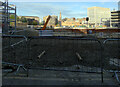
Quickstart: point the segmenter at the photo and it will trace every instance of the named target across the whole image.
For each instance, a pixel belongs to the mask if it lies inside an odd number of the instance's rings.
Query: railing
[[[43,36],[39,37],[29,37],[30,41],[29,48],[29,65],[30,65],[28,69],[33,69],[46,70],[63,71],[78,72],[95,73],[99,73],[101,76],[101,80],[103,83],[103,72],[102,59],[102,55],[103,47],[100,41],[96,39],[90,38],[83,38],[75,37],[51,36]]]
[[[18,71],[22,64],[22,67],[27,69],[27,75],[28,77],[30,73],[29,70],[33,69],[46,70],[63,71],[74,72],[93,73],[99,73],[97,74],[101,75],[101,83],[104,80],[103,71],[108,72],[113,72],[118,82],[120,82],[118,75],[119,75],[120,69],[120,63],[119,59],[120,55],[119,53],[120,51],[120,47],[119,43],[120,39],[108,39],[104,40],[104,39],[88,38],[77,37],[65,36],[38,36],[27,37],[20,35],[5,35],[1,36],[3,37],[3,64],[8,64],[18,66],[17,71]]]
[[[26,72],[26,70],[24,66],[23,62],[19,61],[22,59],[24,59],[24,61],[27,57],[27,41],[28,41],[26,37],[22,35],[3,35],[2,38],[3,38],[2,42],[4,43],[2,47],[3,55],[2,53],[3,57],[3,63],[2,61],[3,65],[3,69],[5,65],[6,66],[9,65],[13,67],[17,67],[16,70],[16,72],[18,72],[21,66]],[[20,53],[23,52],[23,55]],[[23,56],[20,56],[21,55]]]
[[[104,60],[107,60],[107,63],[104,62],[104,69],[111,73],[111,72],[115,74],[114,76],[115,76],[117,81],[120,83],[119,77],[118,76],[120,72],[120,58],[119,60],[120,56],[120,53],[119,55],[120,51],[120,39],[106,39],[106,41],[105,39],[103,43],[104,47],[104,58],[103,56]]]

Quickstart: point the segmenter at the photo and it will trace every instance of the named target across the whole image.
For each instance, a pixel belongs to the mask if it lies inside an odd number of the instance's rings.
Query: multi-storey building
[[[110,18],[111,18],[111,12],[110,12],[110,8],[97,7],[95,6],[95,7],[91,7],[87,9],[87,14],[89,18],[89,24],[90,26],[97,27],[97,26],[105,25],[106,24],[106,26],[110,26]],[[107,22],[105,23],[105,21]],[[104,20],[104,21],[101,21]],[[106,23],[107,23],[107,24]]]
[[[119,27],[120,29],[120,10],[118,11],[112,11],[111,14],[111,23],[112,27]]]

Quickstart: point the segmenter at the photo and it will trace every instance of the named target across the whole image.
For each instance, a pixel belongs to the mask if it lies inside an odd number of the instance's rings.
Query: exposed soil
[[[112,58],[120,58],[120,53],[119,55],[120,50],[120,46],[118,41],[111,41],[106,43],[104,51],[101,48],[99,43],[97,41],[91,40],[76,40],[72,39],[54,38],[53,39],[51,38],[47,39],[39,38],[37,39],[32,39],[27,42],[27,45],[26,42],[22,42],[21,44],[17,45],[12,48],[10,47],[6,49],[3,50],[3,61],[7,62],[11,62],[16,63],[25,64],[25,66],[28,66],[28,64],[32,67],[63,67],[75,65],[81,65],[95,67],[100,67],[101,63],[101,50],[102,50],[102,57],[104,68],[110,69],[112,68],[114,69],[119,67],[114,67],[114,66],[109,64],[109,59]],[[10,39],[3,38],[3,48],[7,46],[11,43],[13,43],[21,40],[21,38],[15,38],[10,40]],[[82,60],[79,60],[78,56],[76,55],[76,51],[81,56]],[[44,50],[45,52],[39,59],[38,57]],[[102,39],[101,40],[102,42]]]

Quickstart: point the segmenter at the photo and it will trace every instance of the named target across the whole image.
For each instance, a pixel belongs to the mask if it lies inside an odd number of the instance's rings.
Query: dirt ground
[[[29,37],[27,42],[21,40],[25,40],[22,38],[5,38],[5,36],[2,40],[2,49],[3,47],[2,54],[2,61],[7,62],[9,62],[19,64],[24,64],[25,68],[29,68],[29,75],[28,77],[22,76],[21,75],[25,74],[26,76],[25,72],[23,73],[19,72],[19,76],[18,74],[10,73],[10,74],[6,76],[5,77],[3,72],[3,85],[12,85],[10,84],[17,85],[113,85],[117,84],[114,76],[112,79],[112,74],[105,71],[106,70],[119,70],[119,61],[117,64],[118,66],[113,65],[113,62],[111,65],[110,62],[111,59],[116,61],[116,59],[120,59],[120,40],[118,41],[109,41],[105,44],[103,48],[102,49],[100,44],[99,42],[93,39],[96,38],[88,34],[88,36],[76,37],[73,38],[69,37],[56,36],[50,37],[31,38]],[[44,70],[40,70],[40,68],[43,69],[51,69],[72,70],[76,70],[81,71],[79,72],[72,72],[56,71]],[[103,70],[104,79],[104,83],[101,83],[101,66],[103,66],[104,72]],[[25,33],[23,34],[29,36],[30,34],[32,35],[36,35],[36,33],[23,32]],[[11,45],[20,41],[22,41],[21,43],[16,45],[12,47],[9,45]],[[102,42],[107,39],[99,38],[97,39],[101,42]],[[92,38],[93,40],[86,40],[81,38]],[[97,73],[84,73],[87,72],[99,72],[99,74]],[[21,33],[18,34],[21,35]],[[4,69],[4,64],[3,67]],[[35,68],[37,69],[32,69]]]
[[[25,64],[26,68],[27,66],[32,67],[63,67],[75,65],[89,66],[94,67],[101,67],[101,63],[106,69],[118,69],[118,67],[109,64],[110,57],[111,58],[120,58],[120,53],[119,55],[120,49],[120,42],[116,41],[111,41],[107,42],[104,48],[105,49],[101,49],[101,45],[96,41],[92,40],[85,40],[66,38],[67,39],[60,37],[55,38],[42,38],[30,39],[29,37],[27,44],[26,42],[22,42],[22,43],[15,46],[11,48],[12,47],[9,47],[5,49],[3,49],[3,61],[7,62],[11,62],[21,64]],[[3,48],[9,45],[19,41],[23,39],[20,38],[9,39],[3,38]],[[77,52],[82,59],[80,60],[78,56],[79,55],[76,55]],[[43,53],[43,55],[39,58],[37,57]],[[98,39],[101,41],[103,41],[103,39]],[[101,53],[102,51],[102,55]]]

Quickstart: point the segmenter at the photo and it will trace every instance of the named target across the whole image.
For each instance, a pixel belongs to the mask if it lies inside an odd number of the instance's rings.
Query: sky
[[[10,2],[118,2],[120,0],[7,0]],[[0,0],[1,1],[6,1],[4,0]]]
[[[114,9],[118,10],[118,2],[10,2],[10,4],[15,4],[17,8],[17,15],[20,16],[37,16],[41,18],[41,20],[44,16],[51,15],[57,15],[59,18],[59,14],[61,11],[62,17],[62,18],[66,18],[64,17],[70,18],[74,17],[76,18],[80,18],[87,17],[87,8],[90,7],[96,6],[101,7],[110,8],[112,12],[113,8]]]

